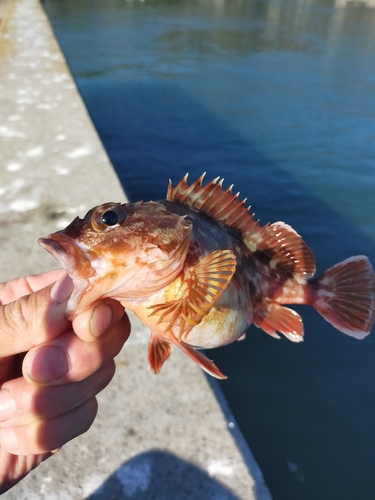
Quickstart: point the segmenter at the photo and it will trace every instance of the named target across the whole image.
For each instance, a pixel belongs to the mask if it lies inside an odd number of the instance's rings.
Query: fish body
[[[77,218],[66,228],[38,241],[61,263],[73,280],[74,290],[68,303],[67,314],[71,319],[97,299],[114,298],[135,313],[151,331],[148,353],[150,370],[157,374],[176,345],[207,372],[218,378],[225,378],[216,365],[196,349],[219,347],[243,338],[248,326],[253,323],[275,338],[281,333],[295,343],[303,340],[303,322],[299,315],[285,304],[311,304],[325,319],[342,332],[360,339],[370,332],[374,320],[375,306],[375,276],[370,263],[365,256],[352,257],[328,270],[320,278],[315,278],[315,260],[311,251],[294,229],[282,222],[260,226],[238,195],[233,195],[231,188],[224,190],[217,178],[203,186],[203,176],[188,186],[186,175],[174,188],[170,181],[166,199],[147,203],[107,203],[91,209],[83,219]]]
[[[182,270],[171,283],[143,301],[122,299],[124,306],[134,311],[151,330],[161,336],[165,334],[166,324],[160,321],[160,315],[166,311],[165,305],[178,300],[184,300],[187,294],[190,301],[194,301],[194,295],[197,295],[196,306],[200,307],[205,303],[201,293],[206,293],[210,297],[209,292],[200,290],[201,283],[194,277],[201,266],[204,273],[210,273],[210,269],[216,265],[222,265],[223,278],[207,277],[207,283],[203,282],[202,287],[219,286],[219,291],[215,287],[213,292],[221,291],[217,301],[215,296],[211,307],[202,315],[190,309],[185,315],[194,321],[194,328],[190,329],[187,325],[181,325],[177,317],[170,326],[177,337],[192,346],[202,348],[213,348],[225,345],[238,339],[252,322],[252,298],[247,285],[250,269],[241,256],[248,251],[239,236],[229,232],[213,218],[209,218],[201,211],[197,212],[177,201],[161,201],[157,202],[166,208],[170,213],[177,214],[192,222],[189,246]],[[211,300],[207,303],[211,306]]]

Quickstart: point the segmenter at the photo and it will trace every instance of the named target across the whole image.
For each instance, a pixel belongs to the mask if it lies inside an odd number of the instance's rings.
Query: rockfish
[[[250,324],[254,324],[273,337],[279,338],[279,332],[295,343],[302,341],[304,329],[301,316],[285,304],[305,304],[313,306],[326,320],[343,333],[361,339],[370,332],[374,320],[375,302],[375,275],[366,256],[351,257],[327,270],[321,277],[313,278],[316,268],[313,253],[294,229],[281,221],[261,226],[238,196],[232,194],[232,186],[224,191],[219,177],[202,186],[204,175],[188,186],[186,175],[174,188],[170,180],[166,200],[132,203],[105,203],[90,210],[83,219],[77,217],[64,229],[39,240],[40,245],[51,253],[66,270],[75,285],[67,306],[67,316],[72,319],[98,299],[113,298],[135,313],[151,331],[148,349],[149,370],[157,374],[171,353],[173,345],[177,346],[207,372],[217,378],[226,378],[213,362],[196,349],[220,347],[242,338]]]

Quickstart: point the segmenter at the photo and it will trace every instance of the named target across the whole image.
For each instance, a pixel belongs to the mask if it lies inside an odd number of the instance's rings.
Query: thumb
[[[68,330],[71,324],[65,317],[65,312],[68,299],[73,289],[73,283],[70,277],[65,275],[56,282],[42,289],[20,298],[8,304],[0,306],[0,356],[1,358],[30,350],[34,346],[52,340]]]

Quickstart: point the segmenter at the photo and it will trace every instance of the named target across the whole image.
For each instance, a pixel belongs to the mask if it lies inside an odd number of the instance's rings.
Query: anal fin
[[[267,307],[255,313],[253,320],[254,324],[270,335],[275,338],[280,338],[276,332],[279,332],[288,338],[291,342],[299,342],[303,341],[303,323],[300,315],[291,309],[277,304],[268,304]]]
[[[159,373],[164,363],[168,358],[171,354],[173,350],[172,344],[167,340],[151,332],[151,334],[148,346],[148,363],[150,371],[155,374]]]

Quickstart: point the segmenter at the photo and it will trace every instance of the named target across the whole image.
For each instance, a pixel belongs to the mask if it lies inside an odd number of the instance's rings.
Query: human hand
[[[115,371],[114,359],[127,339],[130,331],[129,321],[122,306],[118,302],[111,300],[94,303],[90,308],[71,322],[65,318],[65,310],[72,288],[72,281],[61,269],[34,276],[19,278],[0,285],[0,494],[12,487],[41,462],[53,454],[68,441],[87,431],[96,416],[97,408],[96,396],[111,380]]]

